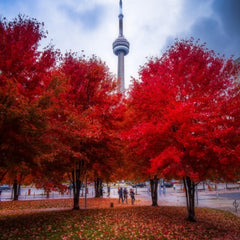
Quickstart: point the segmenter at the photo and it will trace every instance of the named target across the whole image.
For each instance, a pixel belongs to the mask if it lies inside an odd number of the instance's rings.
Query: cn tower
[[[125,90],[124,83],[124,56],[128,54],[129,52],[129,43],[125,38],[123,34],[123,21],[122,4],[122,0],[120,0],[119,5],[120,11],[118,16],[119,20],[119,35],[117,39],[113,42],[113,50],[114,54],[118,56],[118,78],[120,81],[120,90],[123,91]]]

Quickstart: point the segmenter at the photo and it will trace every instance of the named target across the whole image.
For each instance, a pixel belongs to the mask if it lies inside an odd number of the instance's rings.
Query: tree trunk
[[[14,194],[13,199],[14,201],[18,200],[18,195],[19,197],[18,192],[18,188],[17,179],[15,179],[13,185],[13,196]]]
[[[21,194],[21,183],[18,184],[18,190],[17,188],[18,194],[19,197]]]
[[[2,173],[1,172],[0,178],[0,182],[3,180],[8,171],[7,170],[5,171]]]
[[[195,185],[193,181],[187,176],[188,177],[183,177],[184,187],[185,187],[186,199],[188,215],[188,217],[187,219],[192,222],[196,222],[195,215]]]
[[[84,163],[84,161],[79,161],[76,167],[76,168],[73,169],[72,173],[72,177],[73,193],[73,204],[74,204],[73,208],[74,210],[78,210],[80,209],[79,204],[79,197],[82,183],[80,179],[81,175],[81,171],[83,167]]]
[[[96,198],[101,197],[103,196],[102,185],[102,180],[100,178],[96,178],[95,183],[94,181],[95,185],[95,196]]]
[[[157,193],[158,185],[158,179],[156,175],[155,175],[153,179],[150,179],[151,192],[152,202],[152,206],[158,206],[158,191]]]
[[[50,195],[50,190],[48,188],[46,191],[46,198],[49,199]]]

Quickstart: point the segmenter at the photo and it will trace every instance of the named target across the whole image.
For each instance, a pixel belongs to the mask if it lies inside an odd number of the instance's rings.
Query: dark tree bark
[[[103,196],[102,185],[102,180],[100,178],[96,178],[94,184],[95,182],[95,196],[96,198],[101,197]]]
[[[74,204],[73,208],[74,210],[78,210],[80,209],[79,204],[79,197],[82,183],[80,179],[82,170],[83,170],[84,162],[85,161],[79,161],[76,165],[72,172],[72,176],[73,194],[73,204]]]
[[[18,192],[18,196],[22,195],[21,194],[21,183],[19,183],[18,186],[17,190]]]
[[[17,182],[17,179],[15,179],[13,185],[13,200],[16,201],[17,201],[19,196],[18,193],[19,193],[18,186],[19,186]]]
[[[151,192],[152,202],[152,206],[158,206],[158,191],[157,193],[158,187],[158,180],[159,180],[156,175],[155,175],[153,179],[150,179]]]
[[[9,171],[5,170],[7,171],[2,172],[0,176],[0,182],[1,182],[7,173]]]
[[[49,199],[50,195],[50,190],[46,190],[46,198]]]
[[[187,219],[192,222],[196,222],[195,215],[195,188],[196,184],[187,176],[188,177],[183,177],[184,187],[185,187],[186,199],[187,205],[188,217]]]

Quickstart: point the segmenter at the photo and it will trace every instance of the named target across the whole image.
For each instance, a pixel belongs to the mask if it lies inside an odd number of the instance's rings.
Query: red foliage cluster
[[[0,109],[1,113],[0,120],[1,142],[0,161],[0,182],[5,176],[5,181],[21,180],[23,176],[29,175],[30,169],[36,167],[35,157],[40,151],[41,142],[39,140],[46,125],[44,117],[44,112],[40,104],[40,102],[51,80],[50,70],[55,66],[55,59],[57,54],[50,45],[42,51],[38,51],[39,41],[45,37],[45,33],[42,29],[43,25],[34,19],[29,19],[20,15],[9,23],[4,17],[0,22]]]
[[[12,80],[16,85],[20,93],[26,97],[32,99],[40,95],[46,88],[51,79],[48,73],[55,64],[55,55],[56,53],[51,46],[44,49],[44,51],[38,51],[39,43],[41,39],[47,37],[43,29],[43,25],[34,19],[28,19],[20,15],[10,23],[4,18],[0,23],[0,33],[1,37],[0,46],[0,71],[1,69],[0,82],[1,86],[8,84],[9,80]]]
[[[239,171],[240,164],[239,153],[239,114],[237,101],[239,105],[239,84],[235,80],[239,67],[231,60],[226,60],[222,57],[216,56],[214,52],[206,49],[203,45],[189,41],[178,41],[160,58],[152,59],[141,69],[140,74],[141,81],[135,81],[130,91],[129,106],[134,111],[135,119],[126,137],[130,142],[130,146],[136,148],[136,153],[145,157],[145,165],[151,173],[158,172],[161,176],[169,178],[189,177],[195,182],[207,179],[216,178],[235,179]]]

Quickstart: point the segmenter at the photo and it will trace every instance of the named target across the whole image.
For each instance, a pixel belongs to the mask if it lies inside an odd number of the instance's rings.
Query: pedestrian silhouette
[[[125,186],[123,193],[124,197],[124,201],[122,202],[126,201],[127,204],[128,202],[128,191],[126,187]]]
[[[118,188],[119,201],[119,205],[121,200],[122,204],[124,202],[123,195],[123,190],[121,186],[120,188]]]
[[[135,194],[133,190],[131,188],[130,190],[131,204],[133,205],[135,201]]]

